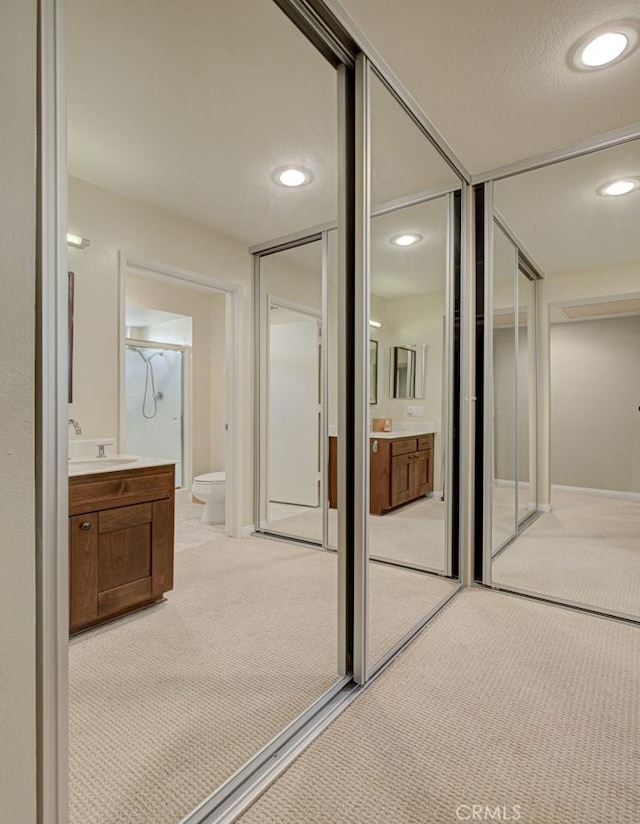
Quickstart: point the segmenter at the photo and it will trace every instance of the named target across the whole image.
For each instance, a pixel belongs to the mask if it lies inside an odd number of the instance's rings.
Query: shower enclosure
[[[127,454],[153,458],[164,458],[176,461],[176,487],[184,487],[184,467],[185,437],[184,425],[186,348],[175,345],[128,340],[125,347],[125,447]]]

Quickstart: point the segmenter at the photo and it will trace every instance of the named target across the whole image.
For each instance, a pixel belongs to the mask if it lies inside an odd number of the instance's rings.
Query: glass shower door
[[[144,457],[170,459],[176,462],[176,487],[184,487],[184,385],[185,351],[183,347],[137,342],[128,342],[125,348],[125,449],[128,454]]]

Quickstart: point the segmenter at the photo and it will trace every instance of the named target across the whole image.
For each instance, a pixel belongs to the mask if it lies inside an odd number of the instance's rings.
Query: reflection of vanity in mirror
[[[381,515],[402,505],[431,494],[434,488],[434,424],[425,424],[417,430],[405,428],[407,424],[402,423],[390,432],[372,432],[370,436],[370,514]],[[426,363],[427,344],[407,344],[390,347],[389,399],[423,399],[425,395]],[[329,508],[337,508],[337,438],[331,435],[329,453]],[[370,340],[370,404],[378,404],[378,341]]]
[[[370,514],[381,515],[397,507],[433,493],[434,485],[434,432],[409,432],[399,430],[386,433],[371,433],[370,438]],[[329,506],[333,509],[337,508],[338,491],[337,486],[337,438],[330,435],[329,464]],[[425,430],[431,428],[427,423]]]

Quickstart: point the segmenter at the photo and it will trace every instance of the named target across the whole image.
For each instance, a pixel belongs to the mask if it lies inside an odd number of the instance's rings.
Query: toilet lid
[[[194,482],[215,483],[224,483],[226,474],[224,470],[219,472],[214,472],[200,475],[195,477]]]

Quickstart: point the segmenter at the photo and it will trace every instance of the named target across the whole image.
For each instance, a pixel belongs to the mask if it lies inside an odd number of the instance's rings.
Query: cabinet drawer
[[[432,449],[433,445],[434,437],[432,433],[427,435],[423,435],[418,438],[418,450]]]
[[[417,438],[408,438],[396,441],[392,441],[391,446],[391,453],[393,456],[411,453],[417,451]]]
[[[174,467],[159,472],[140,474],[130,474],[126,472],[114,473],[108,477],[101,475],[82,477],[78,480],[72,479],[69,486],[69,506],[71,515],[112,508],[115,501],[125,506],[171,497],[173,493],[174,477]]]
[[[98,518],[99,528],[99,532],[102,533],[139,526],[151,523],[152,519],[152,503],[136,505],[111,509],[100,512]]]

